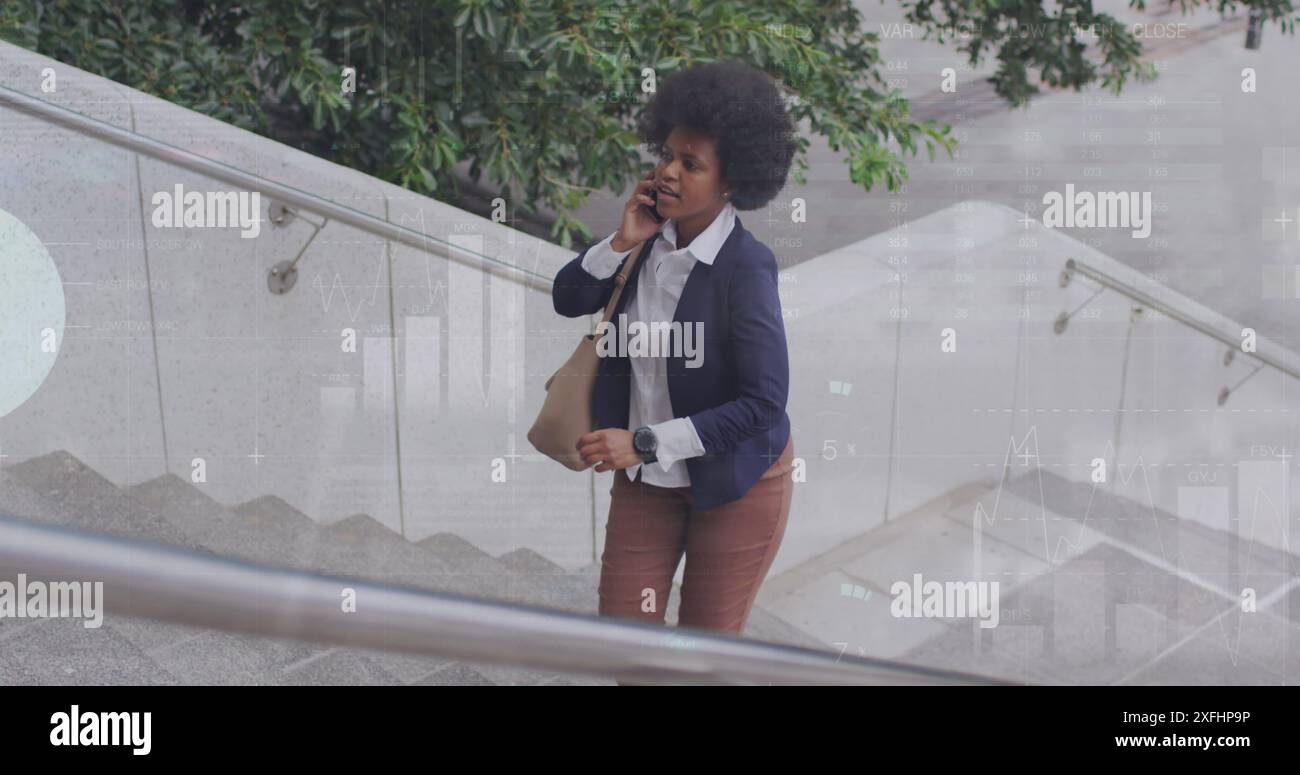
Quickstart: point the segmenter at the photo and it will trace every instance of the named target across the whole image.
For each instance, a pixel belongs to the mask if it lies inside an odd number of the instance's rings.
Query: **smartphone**
[[[656,221],[661,224],[666,220],[659,212],[656,205],[652,206],[643,206],[647,208]],[[649,196],[657,202],[657,190],[653,188],[649,189]]]

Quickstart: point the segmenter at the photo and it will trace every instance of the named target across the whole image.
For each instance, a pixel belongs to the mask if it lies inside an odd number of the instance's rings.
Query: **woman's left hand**
[[[633,433],[627,429],[607,428],[594,431],[580,437],[576,445],[583,460],[589,465],[597,463],[595,470],[599,472],[625,469],[642,461],[633,446]]]

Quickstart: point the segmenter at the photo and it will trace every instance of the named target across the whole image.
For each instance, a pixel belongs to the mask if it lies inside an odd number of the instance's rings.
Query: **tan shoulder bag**
[[[586,334],[581,340],[571,356],[545,383],[547,394],[542,407],[527,436],[530,443],[540,452],[563,464],[571,470],[580,471],[589,467],[583,460],[577,449],[577,439],[595,429],[592,402],[593,390],[600,359],[594,334]],[[623,268],[614,278],[615,290],[606,306],[602,322],[609,322],[627,281],[635,272],[645,240],[635,246]]]

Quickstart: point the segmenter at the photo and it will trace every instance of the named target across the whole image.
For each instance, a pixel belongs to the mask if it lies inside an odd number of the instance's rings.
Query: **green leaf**
[[[938,145],[952,154],[955,138],[911,119],[907,100],[885,93],[886,70],[878,33],[869,30],[853,0],[773,0],[760,4],[735,0],[673,0],[615,6],[628,28],[592,23],[603,4],[585,0],[467,0],[379,4],[371,0],[241,0],[237,3],[201,3],[197,22],[178,16],[175,2],[136,0],[128,3],[0,1],[0,36],[74,66],[109,77],[286,143],[422,191],[432,191],[444,173],[463,159],[477,179],[485,170],[500,180],[522,181],[529,198],[518,206],[557,212],[554,233],[567,240],[587,229],[574,215],[586,193],[540,182],[551,177],[594,189],[619,189],[638,177],[640,159],[634,121],[648,97],[636,94],[636,103],[595,101],[593,94],[639,85],[641,66],[654,66],[660,79],[694,63],[731,59],[761,67],[799,89],[798,119],[846,154],[847,176],[864,187],[900,185],[922,141],[931,160]],[[1075,24],[1107,30],[1104,42],[1085,51],[1073,40],[1059,3],[903,1],[903,19],[928,34],[943,25],[972,31],[945,44],[950,55],[995,63],[994,86],[1009,106],[1029,104],[1038,81],[1074,90],[1101,84],[1114,91],[1157,74],[1124,24],[1081,0],[1064,2]],[[337,74],[344,63],[358,68],[358,92],[349,98],[339,94]],[[508,129],[513,154],[505,158],[492,124],[500,118]],[[769,21],[813,33],[800,41],[768,30]],[[798,180],[807,166],[808,143],[802,138],[791,174]],[[1028,38],[1009,26],[1013,20],[1044,32]],[[1291,11],[1279,11],[1278,27],[1293,30]],[[527,104],[505,99],[509,93],[529,94]],[[1282,8],[1269,0],[1252,5]]]

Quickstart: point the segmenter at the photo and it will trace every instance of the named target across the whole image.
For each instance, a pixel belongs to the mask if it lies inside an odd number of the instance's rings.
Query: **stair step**
[[[497,597],[505,588],[498,566],[471,561],[465,562],[439,556],[408,541],[399,534],[367,515],[354,515],[323,528],[328,539],[317,543],[311,558],[330,572],[434,591],[448,592],[479,597]]]
[[[525,547],[521,547],[501,555],[498,559],[504,566],[517,573],[524,574],[562,574],[566,572],[562,566],[552,562],[536,552]]]
[[[592,611],[595,599],[588,599],[580,585],[563,572],[562,568],[538,556],[516,555],[510,559],[531,568],[545,568],[546,572],[520,572],[499,560],[473,553],[467,555],[447,556],[434,553],[430,548],[409,542],[395,531],[365,515],[355,515],[326,528],[331,540],[322,543],[321,552],[349,563],[341,572],[359,576],[372,568],[384,568],[385,572],[375,579],[410,587],[468,595],[477,598],[543,606],[566,610]],[[452,542],[435,542],[444,547]]]
[[[181,682],[128,640],[120,636],[108,622],[97,628],[84,628],[84,620],[68,618],[10,621],[0,627],[0,675],[3,685],[10,685],[10,673],[17,673],[15,683],[32,683],[40,685],[171,685]]]
[[[419,540],[416,545],[429,550],[440,556],[472,558],[488,561],[493,561],[492,556],[467,540],[455,534],[446,532],[441,532]]]
[[[615,679],[597,678],[588,676],[566,675],[560,675],[542,684],[546,686],[614,686],[618,685]]]
[[[125,495],[184,531],[188,536],[217,555],[253,562],[288,567],[303,567],[299,557],[301,548],[283,541],[269,540],[267,535],[248,528],[243,520],[189,482],[171,473],[126,488]]]
[[[468,663],[473,669],[481,674],[488,680],[497,685],[520,686],[541,685],[556,678],[557,674],[534,669],[514,666],[488,663]]]
[[[292,546],[305,546],[320,539],[320,527],[315,521],[275,495],[265,495],[235,506],[229,510],[241,520],[244,527],[283,545]]]
[[[591,579],[578,574],[567,572],[561,567],[537,555],[541,562],[516,554],[520,549],[508,554],[502,574],[510,583],[514,601],[577,613],[594,614],[598,609],[597,584]]]
[[[51,506],[33,490],[10,472],[11,466],[0,469],[0,514],[42,524],[63,525],[67,522],[61,511]]]
[[[385,540],[390,531],[364,514],[346,521],[331,533],[277,497],[267,496],[247,502],[229,511],[182,478],[166,475],[130,488],[129,494],[201,535],[206,546],[219,554],[253,562],[338,575],[351,575],[381,581],[388,580],[383,572],[359,572],[354,563],[340,561],[340,554],[348,550],[335,545],[340,539],[348,546],[367,540]],[[400,683],[425,674],[445,660],[405,655],[373,654],[321,644],[297,643],[293,649],[269,649],[258,655],[243,655],[236,664],[238,670],[253,671],[255,677],[229,680],[235,683],[281,683],[285,681],[347,685],[378,683]],[[284,666],[302,663],[301,673],[279,675]],[[219,682],[208,670],[199,681],[206,683]],[[318,660],[329,656],[323,666],[311,667]],[[173,503],[183,504],[184,509],[172,508]]]
[[[1105,486],[1070,480],[1048,471],[1042,471],[1040,480],[1038,473],[1016,477],[1007,482],[1005,490],[1031,502],[1044,502],[1054,511],[1122,545],[1171,564],[1232,595],[1240,595],[1241,579],[1231,568],[1248,575],[1260,598],[1277,589],[1295,569],[1298,560],[1286,552],[1249,539],[1249,527],[1243,525],[1242,536],[1236,537],[1226,530],[1220,530],[1112,493]]]
[[[286,669],[280,676],[278,682],[284,685],[307,686],[343,685],[383,685],[388,686],[401,685],[400,681],[374,660],[359,651],[346,649],[330,649],[304,662]]]
[[[463,663],[453,663],[444,668],[430,673],[411,683],[411,685],[422,686],[492,686],[497,685],[477,670]]]
[[[1039,573],[1017,587],[1001,590],[999,626],[977,634],[969,627],[949,629],[900,656],[903,661],[957,669],[1024,682],[1052,684],[1110,684],[1122,682],[1200,683],[1208,674],[1225,683],[1284,681],[1287,670],[1271,637],[1287,634],[1287,625],[1279,608],[1244,614],[1239,608],[1241,587],[1255,587],[1260,600],[1287,580],[1291,560],[1285,553],[1117,495],[1091,483],[1071,481],[1045,470],[1007,480],[1002,489],[981,498],[988,537],[1055,560],[1050,573]],[[972,525],[973,505],[951,511],[948,518]],[[1250,642],[1243,634],[1256,625],[1271,635]],[[1248,663],[1260,671],[1241,670]]]
[[[231,525],[232,519],[214,500],[177,476],[163,476],[130,489],[143,500],[133,497],[66,452],[59,451],[11,466],[6,471],[46,502],[45,515],[52,524],[108,533],[121,537],[161,542],[202,553],[212,553],[270,561],[274,556],[268,557]],[[311,645],[124,616],[113,616],[99,629],[117,635],[138,649],[159,673],[193,684],[266,683],[269,670],[282,663],[301,660],[318,648]],[[84,659],[84,669],[100,669],[87,651],[68,655]],[[150,501],[167,507],[162,514],[150,505]],[[111,597],[115,591],[106,585],[103,596]]]
[[[148,652],[148,656],[169,672],[181,678],[188,684],[211,685],[269,685],[275,683],[275,678],[281,665],[299,662],[321,649],[308,643],[259,637],[216,630],[196,629],[192,639],[178,641]]]
[[[60,450],[10,466],[5,470],[47,503],[56,506],[50,524],[122,537],[146,540],[200,551],[200,545],[181,530],[155,513],[140,508],[115,485],[65,451]]]
[[[435,670],[460,663],[456,660],[437,656],[425,656],[399,652],[391,652],[372,649],[354,650],[364,655],[402,684],[411,685]]]
[[[191,532],[204,538],[205,545],[222,555],[380,582],[497,599],[556,604],[566,602],[553,591],[569,583],[561,576],[538,583],[526,583],[512,576],[506,568],[486,555],[444,559],[426,548],[411,543],[369,515],[357,514],[323,528],[278,499],[263,498],[241,505],[235,519],[222,518],[220,505],[179,477],[160,477],[133,488],[131,493],[168,515],[175,512],[167,504],[180,501],[197,516],[187,517]],[[432,672],[431,666],[445,667],[448,661],[404,655],[382,654],[363,661],[357,652],[336,652],[349,658],[333,657],[331,672],[311,679],[333,683],[369,683],[369,668],[349,675],[341,672],[346,666],[373,665],[396,682],[412,682]],[[564,570],[539,557],[529,558],[529,567]],[[266,669],[276,661],[252,659],[245,666],[253,671]],[[520,683],[540,679],[543,674],[521,674],[510,678]],[[296,547],[282,546],[280,541],[291,536],[299,541]],[[271,534],[260,534],[250,523],[267,525]]]
[[[255,499],[230,512],[181,477],[166,475],[130,488],[129,495],[176,522],[210,549],[223,556],[407,586],[499,599],[533,598],[528,602],[556,602],[552,589],[566,585],[563,577],[531,586],[511,577],[506,567],[487,556],[443,559],[429,549],[413,544],[369,515],[357,514],[323,528],[277,498]],[[370,653],[303,644],[294,652],[266,648],[228,656],[229,665],[214,659],[210,665],[190,663],[169,648],[157,656],[181,661],[165,664],[174,671],[192,675],[197,683],[265,683],[297,679],[272,675],[280,665],[302,661],[301,681],[334,684],[412,682],[452,663],[447,660],[399,654]],[[531,567],[564,570],[539,557],[524,556]],[[539,681],[545,674],[521,673],[508,676],[515,682]],[[310,667],[325,658],[323,666]]]
[[[262,496],[228,509],[182,477],[169,473],[122,490],[68,453],[59,451],[0,469],[0,512],[49,524],[165,544],[257,563],[576,612],[596,613],[600,565],[597,561],[571,573],[531,549],[519,548],[495,558],[459,536],[443,532],[413,543],[368,515],[358,514],[324,527],[276,496]],[[170,683],[215,684],[612,685],[616,682],[515,667],[267,638],[132,617],[112,616],[93,636],[110,645],[107,653],[121,655],[121,666],[80,644],[87,638],[80,620],[44,620],[0,628],[0,642],[12,642],[14,650],[0,650],[0,679],[10,683]],[[748,630],[765,640],[806,645],[816,643],[756,606]],[[38,654],[56,654],[52,662],[38,664]],[[61,638],[62,646],[47,650],[43,644]],[[676,599],[667,613],[675,617]]]

